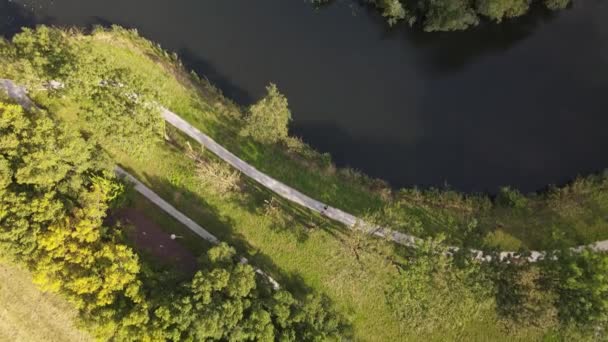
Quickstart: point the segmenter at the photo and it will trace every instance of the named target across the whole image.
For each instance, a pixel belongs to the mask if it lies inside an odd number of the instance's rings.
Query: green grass
[[[0,277],[2,281],[0,285],[0,341],[21,341],[25,342],[48,341],[58,342],[77,341],[92,341],[91,337],[77,327],[75,320],[77,316],[77,310],[57,295],[41,292],[32,282],[31,275],[26,271],[6,263],[0,263]]]
[[[398,271],[384,254],[367,251],[358,258],[352,247],[352,234],[343,227],[287,202],[279,201],[284,215],[290,217],[280,224],[264,214],[265,201],[270,200],[273,194],[246,180],[244,190],[227,197],[221,197],[202,186],[196,177],[194,161],[186,157],[182,144],[184,140],[179,133],[171,132],[175,144],[162,143],[143,158],[137,159],[116,151],[110,151],[118,162],[166,200],[221,239],[236,247],[239,253],[246,254],[253,263],[268,272],[284,286],[299,295],[312,291],[327,295],[339,312],[351,321],[355,340],[374,341],[418,340],[423,337],[413,335],[396,320],[386,302],[385,292]],[[94,51],[111,59],[114,65],[131,68],[151,84],[159,84],[159,97],[164,104],[257,168],[313,197],[356,214],[362,214],[388,203],[390,199],[381,183],[335,169],[326,159],[304,148],[305,156],[296,155],[281,146],[263,146],[244,139],[238,135],[241,125],[240,108],[226,100],[207,83],[194,81],[175,65],[174,60],[153,45],[124,32],[114,33],[101,33],[82,39],[95,47]],[[427,234],[448,230],[453,240],[462,239],[464,226],[475,217],[480,224],[481,230],[490,235],[486,242],[503,247],[534,246],[545,241],[533,239],[534,234],[542,235],[557,224],[557,228],[572,231],[571,222],[579,223],[575,237],[583,240],[606,236],[608,230],[597,218],[608,212],[603,187],[597,192],[585,192],[567,217],[555,215],[552,202],[539,199],[538,206],[520,212],[492,205],[487,199],[443,191],[402,193],[391,197],[402,202],[401,215],[416,219]],[[506,334],[501,328],[494,311],[490,311],[460,331],[453,331],[441,336],[425,336],[425,340],[538,340],[544,333],[543,329],[523,329],[515,336]],[[66,121],[78,124],[73,114],[76,106],[64,101],[46,99],[43,93],[36,98]],[[399,247],[380,241],[381,248],[392,258],[399,259]],[[577,220],[580,215],[593,217],[588,220]],[[543,227],[532,232],[526,227]],[[499,224],[503,233],[495,232]],[[588,207],[592,204],[590,211],[579,210]]]

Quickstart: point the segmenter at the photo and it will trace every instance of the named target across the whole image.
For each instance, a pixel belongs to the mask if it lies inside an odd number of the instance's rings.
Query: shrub
[[[521,194],[518,190],[507,187],[502,187],[499,192],[496,198],[497,203],[502,206],[511,208],[522,209],[526,207],[528,202],[527,198]]]
[[[288,107],[288,102],[286,97],[280,93],[276,85],[271,83],[266,89],[268,94],[255,104],[250,107],[249,112],[245,120],[246,124],[242,132],[243,135],[252,137],[256,140],[263,143],[275,143],[288,137],[288,124],[291,119],[291,113]]]
[[[479,20],[468,0],[428,0],[426,15],[424,23],[424,30],[428,32],[437,31],[446,31],[463,30],[471,26],[474,26],[478,24]]]

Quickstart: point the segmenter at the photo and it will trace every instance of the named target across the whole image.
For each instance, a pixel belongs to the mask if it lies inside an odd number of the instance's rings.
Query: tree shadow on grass
[[[232,197],[240,207],[247,209],[251,213],[266,216],[273,222],[272,229],[281,232],[287,232],[293,235],[300,244],[307,241],[310,233],[317,230],[321,230],[333,237],[338,239],[349,229],[338,223],[333,222],[317,213],[280,197],[280,196],[251,179],[243,175],[242,183],[243,183],[241,192]],[[276,215],[280,215],[279,219],[273,219],[272,210],[276,210]]]
[[[271,258],[249,243],[244,236],[233,228],[236,223],[232,218],[222,214],[214,207],[198,195],[182,186],[174,184],[164,179],[144,173],[143,176],[137,176],[141,181],[149,185],[152,190],[161,197],[222,241],[227,243],[236,249],[238,255],[248,258],[251,264],[258,267],[278,281],[281,286],[293,292],[297,297],[301,298],[315,291],[306,284],[301,275],[296,272],[285,272],[278,267]],[[125,169],[135,175],[134,170]],[[201,251],[201,255],[207,251]]]
[[[315,230],[320,229],[335,237],[337,232],[341,233],[348,229],[341,225],[330,221],[319,214],[284,199],[245,175],[241,174],[241,178],[238,192],[232,193],[226,199],[232,201],[240,207],[255,215],[266,216],[270,219],[272,219],[267,211],[270,204],[276,207],[280,219],[272,225],[273,229],[280,232],[288,232],[294,235],[299,243],[304,243],[308,238],[308,234]],[[170,129],[171,136],[167,142],[176,153],[183,153],[194,146],[198,146],[199,144],[174,129]],[[221,162],[215,155],[207,152],[199,153],[199,158],[204,160],[208,158]],[[191,146],[186,146],[188,142]],[[195,155],[199,152],[194,151]]]

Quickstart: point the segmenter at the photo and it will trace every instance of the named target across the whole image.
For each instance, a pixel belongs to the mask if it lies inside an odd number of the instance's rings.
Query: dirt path
[[[132,208],[123,208],[112,214],[112,220],[117,220],[133,228],[127,230],[129,236],[137,248],[144,250],[161,260],[165,260],[187,273],[193,273],[197,271],[198,267],[195,255],[175,240],[171,239],[171,235],[163,230],[156,222],[149,218],[139,210]]]
[[[214,244],[219,244],[221,241],[212,234],[164,200],[136,178],[121,168],[117,166],[114,171],[120,176],[134,184],[134,189],[175,219],[204,239]],[[254,266],[255,272],[267,278],[275,290],[281,288],[277,281],[260,269]],[[241,256],[239,260],[243,263],[248,263],[247,259]]]

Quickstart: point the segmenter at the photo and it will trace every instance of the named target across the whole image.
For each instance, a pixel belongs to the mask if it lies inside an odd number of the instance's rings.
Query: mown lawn
[[[0,316],[0,341],[47,342],[92,341],[91,337],[86,333],[78,328],[75,322],[77,315],[75,308],[58,296],[53,294],[41,292],[33,283],[29,272],[7,263],[0,263]]]

